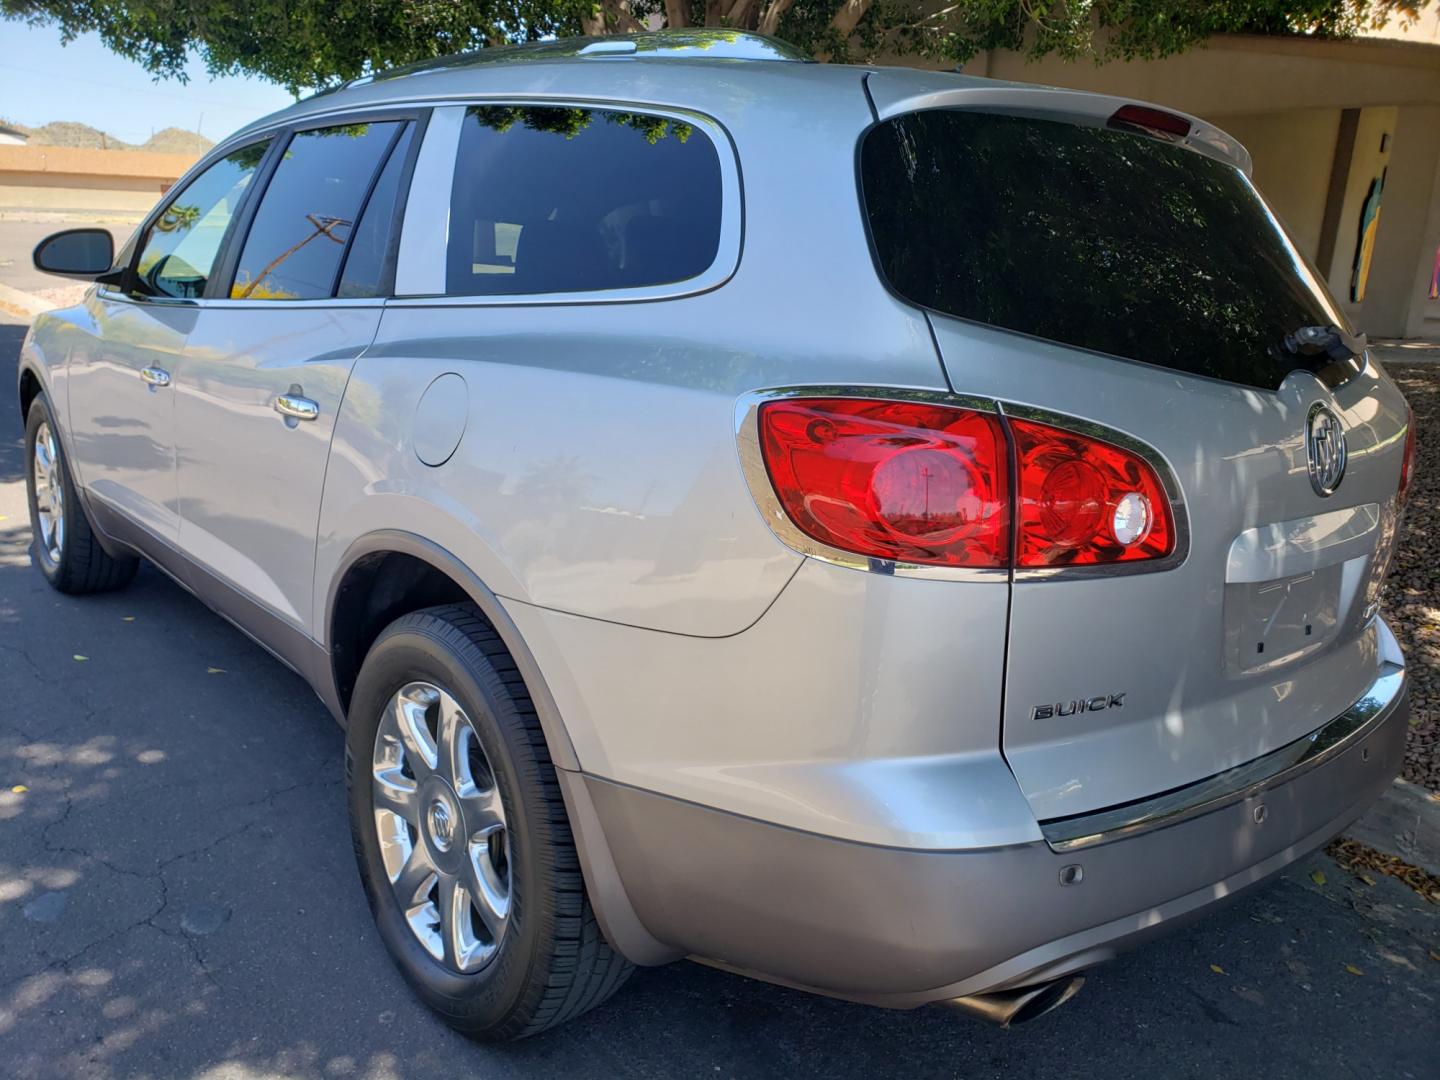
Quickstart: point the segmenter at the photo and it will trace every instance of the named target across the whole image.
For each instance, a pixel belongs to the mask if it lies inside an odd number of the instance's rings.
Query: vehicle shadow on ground
[[[527,1076],[1105,1076],[1352,1075],[1360,1055],[1379,1076],[1424,1075],[1440,1033],[1436,915],[1389,878],[1367,887],[1319,855],[1199,924],[1099,970],[1073,1004],[1028,1026],[1001,1032],[936,1008],[901,1014],[814,997],[685,963],[638,973],[609,1005],[556,1031],[511,1047],[468,1043],[415,1003],[374,935],[353,865],[341,780],[342,735],[302,681],[158,573],[145,567],[127,592],[77,600],[52,593],[27,561],[27,530],[0,529],[0,952],[0,1076],[332,1077]]]

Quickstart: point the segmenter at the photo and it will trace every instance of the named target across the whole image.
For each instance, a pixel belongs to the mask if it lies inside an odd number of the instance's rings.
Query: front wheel
[[[27,495],[32,527],[32,554],[35,562],[51,586],[63,593],[84,594],[124,588],[136,574],[137,559],[112,556],[102,548],[87,517],[71,475],[57,427],[46,396],[42,393],[31,402],[26,421]]]
[[[585,1012],[610,996],[625,980],[632,967],[605,943],[589,905],[553,766],[524,682],[494,630],[471,605],[447,605],[404,616],[385,630],[367,655],[352,698],[345,749],[350,818],[359,870],[380,934],[399,969],[420,997],[456,1028],[471,1036],[496,1041],[525,1037]]]

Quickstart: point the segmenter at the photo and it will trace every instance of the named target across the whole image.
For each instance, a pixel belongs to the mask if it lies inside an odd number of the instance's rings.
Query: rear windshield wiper
[[[1284,336],[1279,346],[1271,349],[1276,358],[1311,372],[1325,385],[1333,390],[1363,370],[1365,366],[1364,356],[1368,343],[1365,334],[1352,334],[1337,325],[1322,326],[1317,325],[1302,327]]]
[[[1337,325],[1323,326],[1304,326],[1283,337],[1282,350],[1292,356],[1311,358],[1325,357],[1333,361],[1346,361],[1361,356],[1368,344],[1365,334],[1351,334]]]

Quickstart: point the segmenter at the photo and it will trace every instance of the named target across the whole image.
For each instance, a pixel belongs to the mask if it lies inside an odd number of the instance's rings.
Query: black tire
[[[73,480],[57,424],[44,393],[33,399],[27,413],[25,447],[27,499],[32,528],[32,558],[50,585],[62,593],[74,595],[111,591],[126,587],[135,575],[139,561],[132,557],[118,557],[107,554],[97,539]],[[42,538],[37,501],[35,454],[36,437],[43,424],[53,435],[55,451],[54,468],[63,493],[64,527],[58,558],[53,556]]]
[[[488,1042],[528,1037],[581,1014],[608,999],[625,981],[633,967],[606,944],[586,895],[572,833],[544,736],[519,671],[493,629],[472,604],[432,607],[397,619],[380,635],[364,661],[351,702],[346,742],[346,773],[352,838],[361,878],[378,930],[394,962],[420,998],[460,1032]],[[384,866],[372,797],[374,748],[384,709],[401,688],[414,681],[429,682],[451,694],[470,718],[486,757],[503,805],[510,844],[510,918],[493,960],[478,971],[465,975],[432,956],[409,927]]]

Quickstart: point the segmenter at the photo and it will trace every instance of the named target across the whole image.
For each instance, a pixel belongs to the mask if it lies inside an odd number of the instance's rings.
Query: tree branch
[[[755,0],[735,0],[725,16],[730,26],[740,28],[745,28]]]
[[[629,0],[599,0],[587,15],[582,15],[580,20],[582,31],[586,36],[604,36],[609,34],[642,32],[646,28],[630,11]]]
[[[774,35],[777,31],[782,18],[794,4],[794,0],[771,0],[762,11],[758,28],[760,33],[767,35]]]
[[[843,36],[848,38],[853,32],[860,21],[868,11],[871,5],[871,0],[847,0],[836,13],[831,22],[831,27]]]

